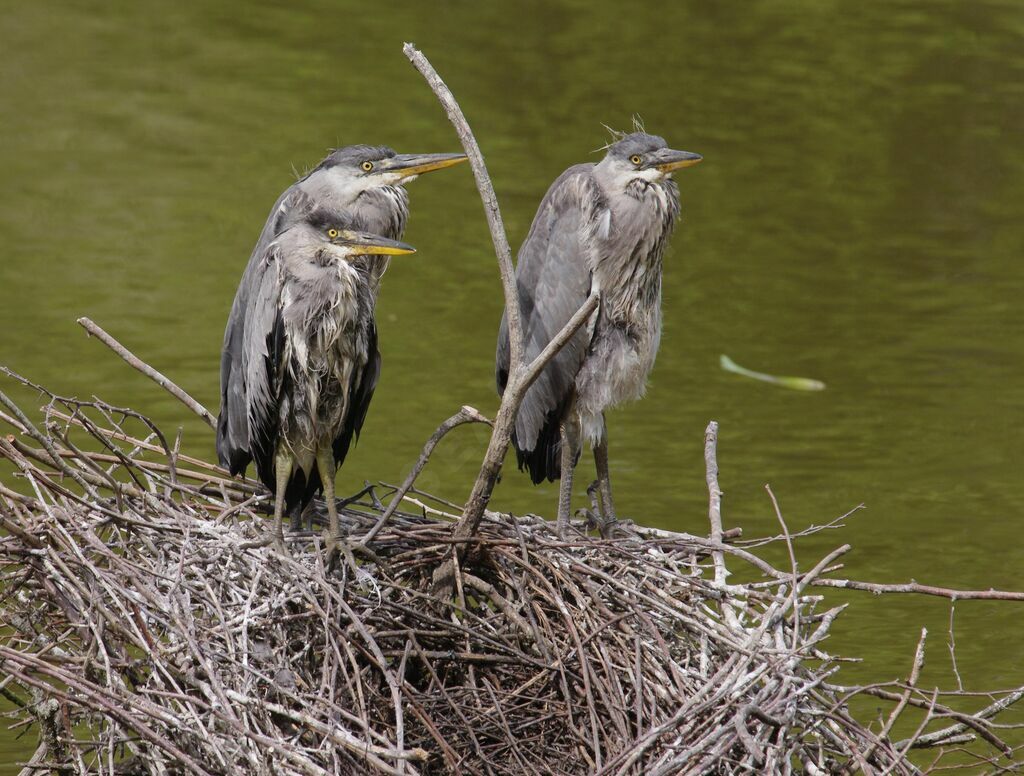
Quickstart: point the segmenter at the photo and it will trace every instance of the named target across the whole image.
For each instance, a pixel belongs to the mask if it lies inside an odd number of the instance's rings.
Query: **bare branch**
[[[212,428],[216,428],[216,420],[207,409],[167,377],[141,360],[109,334],[87,317],[81,317],[77,322],[90,334],[96,337],[131,366],[151,379],[180,401],[194,413],[204,420]]]
[[[404,43],[403,52],[414,66],[424,77],[441,104],[458,135],[469,160],[483,204],[497,257],[503,288],[510,338],[512,369],[520,368],[523,358],[523,337],[511,250],[503,223],[497,198],[479,146],[461,109],[450,90],[424,55],[411,43]]]
[[[425,444],[418,460],[405,480],[392,497],[388,506],[377,522],[359,541],[366,546],[370,543],[393,515],[427,463],[435,447],[446,434],[457,426],[468,423],[483,423],[489,425],[493,425],[491,421],[485,417],[474,408],[467,405],[462,407],[459,412],[449,418],[439,426]]]
[[[709,497],[710,540],[719,545],[723,542],[723,534],[721,510],[721,499],[723,495],[718,482],[717,443],[718,422],[711,420],[706,428],[705,433],[704,455],[706,471],[706,479]],[[715,571],[715,580],[717,584],[722,585],[726,584],[728,573],[724,561],[724,557],[721,551],[716,550],[712,554]]]
[[[525,368],[522,374],[515,382],[516,398],[521,400],[522,396],[539,376],[545,367],[568,343],[584,324],[588,322],[590,318],[600,303],[600,295],[597,290],[593,290],[587,299],[565,325],[549,342],[544,348]]]
[[[1024,592],[994,590],[960,590],[920,584],[914,581],[902,584],[885,584],[865,582],[847,579],[833,579],[820,577],[813,580],[812,585],[819,587],[829,587],[870,592],[875,594],[892,593],[922,594],[947,598],[954,601],[967,600],[993,600],[1024,601]]]

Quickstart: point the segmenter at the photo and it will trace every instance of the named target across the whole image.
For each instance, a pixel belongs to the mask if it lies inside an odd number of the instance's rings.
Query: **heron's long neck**
[[[364,191],[352,204],[350,211],[365,231],[395,239],[399,239],[404,231],[408,216],[409,197],[407,191],[402,186],[382,186]]]
[[[290,333],[313,332],[320,334],[329,333],[329,338],[335,336],[337,332],[353,325],[363,315],[369,283],[366,272],[331,246],[323,246],[313,249],[309,261],[296,261],[284,271],[282,300],[284,324]]]

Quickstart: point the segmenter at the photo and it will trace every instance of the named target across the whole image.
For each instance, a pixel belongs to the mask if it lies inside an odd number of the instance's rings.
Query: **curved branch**
[[[371,529],[358,541],[365,545],[372,541],[392,516],[426,465],[434,449],[443,437],[450,431],[456,427],[467,423],[483,423],[489,425],[493,425],[491,421],[474,408],[467,405],[461,408],[459,412],[449,418],[439,426],[425,444],[419,458],[411,471],[402,484],[394,494],[387,508]]]
[[[151,379],[171,394],[202,419],[212,428],[216,429],[216,419],[207,409],[185,391],[164,375],[138,358],[109,334],[87,317],[82,317],[76,321],[91,335],[96,337],[131,366]]]
[[[510,372],[521,367],[523,356],[523,338],[511,250],[505,230],[498,203],[481,151],[461,109],[450,90],[424,55],[411,43],[404,43],[403,53],[423,76],[441,104],[458,135],[469,160],[483,204],[495,249],[503,287],[510,339]]]

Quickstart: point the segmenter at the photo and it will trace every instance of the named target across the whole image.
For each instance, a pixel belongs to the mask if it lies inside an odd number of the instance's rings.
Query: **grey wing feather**
[[[282,381],[286,372],[286,357],[284,353],[284,332],[280,311],[280,295],[277,264],[281,259],[273,242],[260,263],[259,286],[253,289],[247,305],[242,334],[243,359],[240,364],[245,386],[245,425],[249,442],[248,453],[255,460],[260,477],[269,487],[274,488],[273,459],[276,448]]]
[[[221,360],[221,403],[217,429],[217,450],[220,463],[234,474],[242,473],[253,458],[248,425],[247,373],[244,364],[246,356],[245,335],[251,308],[250,299],[263,285],[268,264],[265,260],[270,243],[301,215],[314,205],[314,200],[297,185],[293,185],[278,198],[267,219],[238,286],[225,330]]]
[[[583,202],[581,194],[591,183],[591,165],[579,165],[566,171],[553,184],[542,201],[528,236],[519,253],[516,274],[522,314],[525,356],[527,362],[536,357],[586,300],[591,288],[591,268],[586,245],[591,208]],[[539,436],[554,414],[562,411],[571,398],[575,379],[585,356],[592,334],[591,328],[583,327],[551,361],[528,391],[520,408],[515,428],[517,447],[522,450],[533,450]],[[499,390],[504,391],[503,376],[507,379],[509,352],[507,322],[503,319],[500,331],[497,355]]]

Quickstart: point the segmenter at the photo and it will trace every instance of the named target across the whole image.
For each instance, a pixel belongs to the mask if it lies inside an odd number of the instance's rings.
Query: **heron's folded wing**
[[[590,229],[590,207],[582,201],[591,183],[589,166],[577,166],[566,171],[550,188],[540,206],[527,239],[520,250],[516,272],[523,324],[525,357],[528,362],[535,358],[586,301],[591,288],[591,272],[586,243]],[[522,449],[532,449],[538,435],[555,414],[560,413],[571,397],[575,379],[585,356],[592,334],[592,327],[583,327],[549,363],[528,391],[520,409],[516,425],[517,444]],[[502,351],[499,340],[499,360]]]
[[[217,428],[217,449],[220,463],[234,474],[243,472],[252,458],[248,424],[247,375],[244,365],[244,339],[252,296],[262,287],[267,264],[265,260],[268,248],[272,241],[315,204],[313,199],[294,184],[280,196],[270,212],[238,286],[225,330],[221,358],[221,403]]]
[[[264,483],[273,488],[273,460],[277,441],[282,382],[286,373],[284,331],[280,310],[280,293],[277,264],[281,259],[276,246],[272,243],[263,257],[259,286],[254,289],[247,305],[242,340],[242,367],[245,383],[245,412],[250,454]]]

